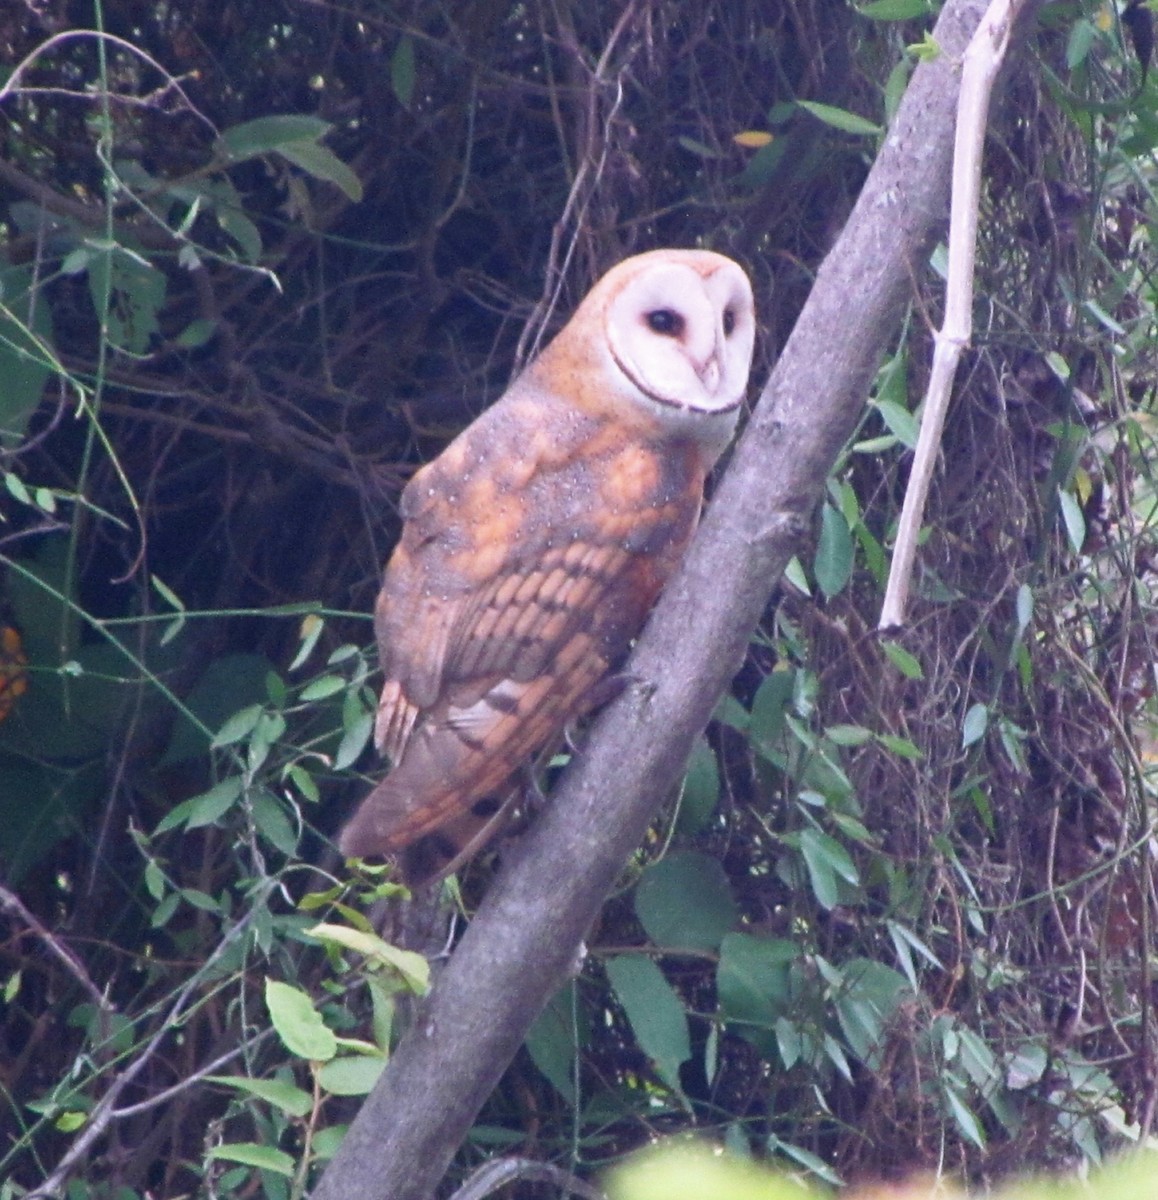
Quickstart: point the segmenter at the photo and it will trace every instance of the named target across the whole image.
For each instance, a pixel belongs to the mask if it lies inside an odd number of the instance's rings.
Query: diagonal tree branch
[[[948,0],[935,27],[940,56],[918,68],[848,224],[827,259],[683,567],[660,601],[630,663],[631,676],[647,681],[621,697],[596,722],[586,750],[555,791],[553,800],[527,836],[521,858],[498,877],[416,1023],[366,1102],[314,1194],[314,1200],[422,1200],[429,1196],[537,1014],[573,969],[582,940],[623,865],[682,771],[690,745],[741,663],[751,634],[789,557],[807,531],[831,464],[854,427],[882,352],[897,328],[913,278],[946,218],[955,105],[962,52],[985,11],[985,0]],[[1022,11],[1022,27],[1035,6]]]

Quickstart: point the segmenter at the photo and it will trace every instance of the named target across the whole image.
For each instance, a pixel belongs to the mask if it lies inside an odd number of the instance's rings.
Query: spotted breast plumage
[[[601,680],[621,664],[697,525],[705,478],[732,434],[748,376],[754,333],[753,301],[747,277],[734,261],[707,251],[659,250],[624,260],[597,283],[565,327],[501,398],[411,479],[402,496],[403,533],[386,569],[374,623],[385,677],[374,733],[378,749],[393,765],[343,830],[339,846],[348,857],[399,853],[404,876],[413,884],[441,878],[494,834],[520,768],[596,701]]]

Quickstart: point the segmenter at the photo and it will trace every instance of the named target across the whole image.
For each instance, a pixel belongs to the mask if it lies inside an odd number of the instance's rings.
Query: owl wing
[[[599,680],[622,659],[695,527],[703,480],[694,451],[624,441],[623,431],[570,421],[571,441],[539,437],[540,408],[518,407],[483,417],[412,481],[404,497],[405,532],[388,568],[375,616],[386,675],[375,738],[395,766],[364,802],[342,834],[341,849],[348,855],[386,854],[423,841],[409,853],[409,875],[435,878],[479,841],[520,766],[585,709]],[[617,489],[625,478],[654,482],[647,493],[618,497]]]

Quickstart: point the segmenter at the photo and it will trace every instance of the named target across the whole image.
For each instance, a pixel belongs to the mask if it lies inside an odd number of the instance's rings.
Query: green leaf
[[[289,1154],[275,1148],[255,1143],[229,1143],[210,1148],[207,1158],[235,1162],[275,1173],[290,1178],[295,1175],[295,1162]]]
[[[218,783],[206,791],[176,806],[156,825],[155,834],[161,834],[184,824],[186,829],[200,828],[214,823],[231,807],[241,794],[243,780],[237,776],[232,776]]]
[[[1008,1063],[1006,1070],[1006,1085],[1012,1090],[1020,1090],[1037,1084],[1042,1078],[1048,1065],[1049,1056],[1044,1046],[1033,1042],[1026,1042],[1019,1047]]]
[[[401,105],[408,110],[412,102],[416,79],[416,62],[413,38],[408,35],[402,35],[391,58],[391,85],[395,95]]]
[[[859,725],[843,724],[828,727],[824,732],[826,737],[835,745],[848,747],[861,746],[872,740],[873,734],[871,730]]]
[[[261,235],[255,223],[240,210],[222,205],[215,209],[218,224],[223,232],[236,242],[245,261],[255,265],[261,260],[263,248]]]
[[[116,243],[104,243],[93,257],[88,273],[90,295],[97,315],[106,321],[109,340],[118,347],[138,356],[146,353],[155,334],[159,333],[158,313],[165,299],[168,281],[163,273],[133,251]]]
[[[1097,30],[1089,20],[1083,18],[1076,21],[1071,29],[1066,51],[1066,63],[1068,68],[1072,70],[1081,64],[1086,58],[1093,43],[1097,36]]]
[[[263,787],[258,787],[251,793],[250,802],[255,828],[264,839],[288,857],[296,856],[298,849],[298,835],[280,802],[268,791]]]
[[[923,670],[919,661],[907,650],[895,642],[886,640],[881,643],[882,649],[885,655],[894,666],[907,678],[913,680],[920,680],[924,678]]]
[[[901,973],[881,963],[856,957],[842,967],[843,982],[834,995],[834,1004],[840,1026],[849,1047],[858,1059],[874,1070],[879,1068],[881,1051],[886,1039],[886,1032],[902,999],[911,994],[909,984]]]
[[[761,683],[753,700],[749,724],[750,736],[755,748],[764,754],[777,751],[780,737],[785,727],[788,710],[793,700],[795,689],[795,672],[790,669],[774,669]]]
[[[0,381],[0,446],[14,447],[24,435],[28,421],[39,405],[45,385],[55,366],[55,357],[52,350],[53,328],[50,306],[34,289],[32,272],[26,267],[8,265],[0,258]]]
[[[902,405],[889,400],[878,399],[874,406],[880,414],[886,426],[895,437],[910,450],[915,449],[919,433],[919,423],[912,413]]]
[[[1034,611],[1034,595],[1032,589],[1026,584],[1022,584],[1018,589],[1016,601],[1018,635],[1022,635],[1032,619]]]
[[[236,743],[247,737],[254,729],[263,713],[263,705],[253,703],[230,716],[213,738],[212,747],[222,747]]]
[[[684,781],[676,827],[678,833],[685,836],[692,836],[702,831],[711,821],[718,803],[720,786],[719,774],[716,756],[705,738],[700,736],[693,747]]]
[[[839,901],[837,877],[843,878],[852,885],[860,881],[855,865],[843,847],[831,837],[816,829],[806,828],[799,834],[799,848],[805,860],[814,894],[825,909],[832,909]]]
[[[787,1142],[774,1135],[768,1137],[768,1149],[774,1153],[781,1153],[803,1166],[818,1178],[835,1187],[840,1187],[843,1182],[840,1176],[822,1159],[815,1154],[793,1143]]]
[[[813,566],[814,575],[818,585],[826,597],[830,599],[842,591],[851,576],[853,561],[853,542],[847,521],[841,513],[829,504],[825,504],[822,510],[821,530]]]
[[[718,860],[700,852],[673,853],[647,867],[635,890],[634,903],[636,914],[648,936],[656,946],[666,951],[715,951],[740,916],[726,873]]]
[[[312,1099],[309,1093],[288,1082],[274,1079],[253,1079],[244,1077],[210,1075],[207,1080],[245,1092],[269,1103],[294,1117],[304,1117],[312,1108]]]
[[[357,715],[350,721],[348,704],[344,713],[344,733],[334,759],[334,769],[340,771],[352,765],[362,753],[368,744],[373,730],[374,715],[362,708],[359,702]],[[347,692],[347,701],[352,697],[357,702],[356,692]]]
[[[884,132],[879,126],[858,115],[838,107],[810,101],[797,101],[798,106],[811,114],[829,126],[850,134],[876,136]]]
[[[534,1064],[569,1104],[574,1104],[576,1055],[581,1041],[575,1020],[575,1006],[577,999],[575,985],[572,981],[555,995],[530,1028],[524,1043]]]
[[[942,1090],[950,1112],[961,1134],[980,1149],[985,1148],[985,1137],[977,1118],[964,1102],[955,1087],[947,1085]]]
[[[910,761],[920,761],[924,756],[924,752],[909,739],[897,735],[887,734],[880,734],[877,740],[891,752]]]
[[[394,946],[375,934],[343,926],[321,923],[305,931],[311,936],[323,941],[361,954],[373,962],[386,967],[400,975],[408,988],[419,996],[429,989],[430,975],[429,962],[420,954]]]
[[[988,726],[989,711],[987,706],[981,703],[975,703],[970,707],[965,716],[963,726],[962,747],[967,748],[980,740],[984,735]]]
[[[261,117],[235,126],[225,131],[216,144],[232,162],[237,162],[281,149],[287,145],[318,140],[331,129],[331,125],[320,118],[301,114],[282,114]]]
[[[267,978],[265,986],[265,997],[271,1020],[280,1038],[291,1053],[312,1061],[325,1061],[334,1057],[337,1047],[335,1035],[324,1023],[306,993],[285,983]]]
[[[784,577],[789,583],[803,594],[808,596],[812,594],[804,569],[797,555],[793,555],[785,568]]]
[[[343,690],[347,686],[347,682],[342,676],[330,674],[320,677],[312,681],[303,688],[300,694],[300,699],[304,702],[311,702],[327,698]]]
[[[188,349],[195,349],[205,345],[212,339],[218,329],[218,321],[207,318],[196,318],[176,337],[175,342],[178,346]]]
[[[771,1028],[775,1019],[785,1013],[790,1004],[790,966],[799,956],[799,949],[788,940],[762,937],[740,933],[730,933],[722,941],[716,975],[717,996],[721,1014],[726,1021]]]
[[[711,147],[697,140],[687,136],[678,136],[677,141],[680,146],[690,153],[704,159],[716,159],[720,157],[719,153]]]
[[[348,1096],[367,1095],[374,1087],[386,1064],[386,1057],[379,1055],[358,1054],[336,1057],[325,1063],[318,1072],[318,1082],[323,1089],[332,1094]]]
[[[1086,538],[1086,524],[1080,505],[1072,493],[1059,489],[1059,501],[1065,527],[1070,545],[1075,554],[1080,554]]]
[[[856,9],[858,14],[869,19],[880,21],[901,21],[915,19],[929,15],[933,9],[927,0],[874,0]]]
[[[363,186],[356,174],[336,155],[324,145],[311,141],[302,141],[279,146],[276,152],[314,178],[334,184],[355,204],[363,199]]]
[[[674,1091],[682,1096],[679,1074],[679,1066],[691,1057],[691,1048],[687,1017],[684,1006],[656,964],[645,957],[624,955],[608,959],[604,965],[615,994],[627,1017],[639,1046],[655,1065],[659,1077]]]

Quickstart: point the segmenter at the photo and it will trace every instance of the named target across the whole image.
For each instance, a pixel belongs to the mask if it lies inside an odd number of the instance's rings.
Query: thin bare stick
[[[72,950],[57,938],[20,900],[16,895],[0,885],[0,910],[17,919],[36,935],[77,981],[101,1011],[113,1012],[113,1006],[92,980],[85,966]]]
[[[993,0],[964,54],[955,133],[945,320],[936,335],[933,362],[924,405],[924,412],[897,534],[879,625],[882,630],[898,627],[904,623],[918,539],[958,362],[971,337],[974,266],[982,160],[989,105],[994,82],[1008,49],[1011,27],[1028,0]]]
[[[135,1059],[112,1080],[106,1092],[89,1113],[86,1123],[52,1172],[38,1187],[27,1193],[25,1200],[46,1200],[61,1193],[72,1174],[74,1168],[117,1117],[116,1100],[153,1057],[166,1037],[177,1027],[191,997],[225,952],[250,925],[256,908],[226,933],[204,964],[181,989],[155,1032]]]

